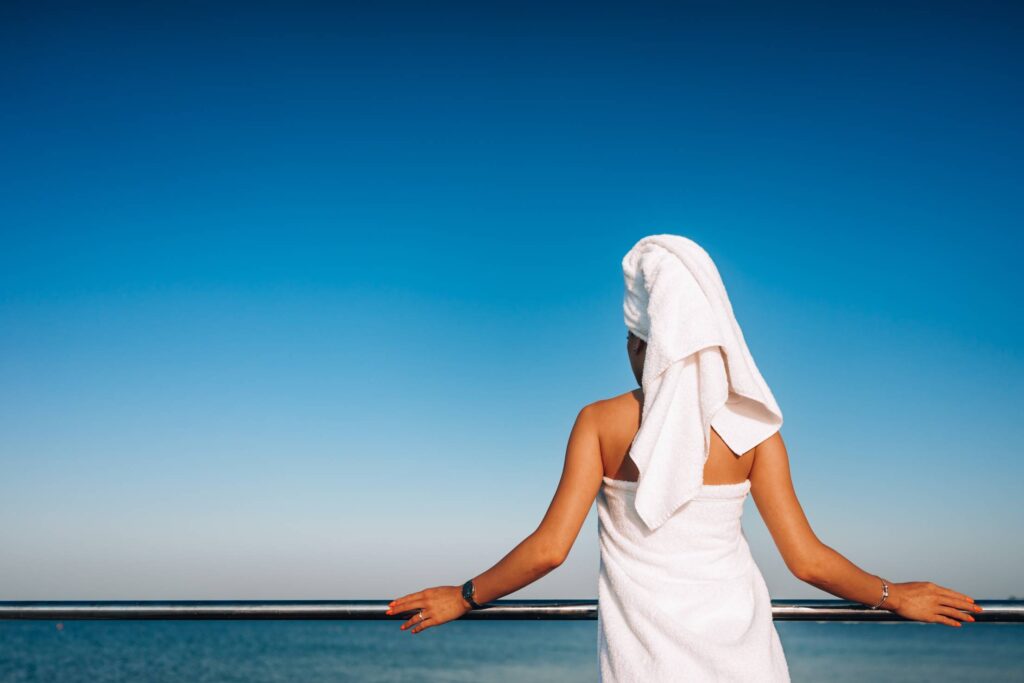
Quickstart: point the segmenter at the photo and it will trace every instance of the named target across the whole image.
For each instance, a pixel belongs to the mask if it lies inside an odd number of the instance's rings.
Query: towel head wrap
[[[626,326],[647,344],[642,380],[644,398],[640,426],[629,452],[640,473],[634,501],[638,515],[650,530],[656,529],[702,489],[704,465],[709,453],[711,426],[736,454],[744,454],[777,431],[782,425],[782,412],[754,363],[734,314],[718,269],[703,247],[684,236],[665,234],[643,237],[624,257],[622,263],[625,282],[624,315]]]

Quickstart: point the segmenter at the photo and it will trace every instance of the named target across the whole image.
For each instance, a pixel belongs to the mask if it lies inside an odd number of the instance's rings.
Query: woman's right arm
[[[779,431],[756,447],[750,476],[752,496],[764,521],[788,568],[797,578],[822,590],[844,599],[871,605],[876,605],[883,595],[880,577],[863,571],[838,552],[821,542],[813,532],[794,491],[790,473],[788,453]],[[981,608],[968,596],[930,582],[889,583],[889,596],[881,606],[908,619],[961,627],[960,620],[974,621],[968,612],[980,612]]]

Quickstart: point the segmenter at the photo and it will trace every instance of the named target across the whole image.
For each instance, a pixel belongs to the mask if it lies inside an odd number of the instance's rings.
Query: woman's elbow
[[[544,567],[550,570],[559,567],[565,560],[567,556],[567,553],[560,551],[553,551],[555,552],[550,552],[542,556],[542,563]]]
[[[816,544],[813,548],[808,551],[801,554],[800,557],[788,562],[787,566],[793,575],[798,579],[802,581],[813,585],[819,582],[822,576],[822,563],[823,555],[822,551],[826,547],[822,544]]]
[[[804,564],[802,563],[789,566],[790,571],[794,577],[805,583],[814,584],[818,579],[818,573],[813,564]]]
[[[535,534],[533,537],[533,545],[531,554],[536,565],[543,571],[549,571],[561,565],[567,557],[568,551],[562,547],[562,544],[546,535],[541,535]]]

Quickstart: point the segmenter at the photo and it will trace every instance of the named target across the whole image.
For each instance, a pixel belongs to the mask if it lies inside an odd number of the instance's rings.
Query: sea
[[[595,621],[453,621],[415,634],[399,630],[400,621],[0,621],[0,683],[43,682],[98,683],[119,681],[276,683],[285,681],[383,683],[585,683],[597,680],[597,626]],[[960,628],[920,623],[779,622],[775,622],[782,641],[793,681],[836,683],[966,681],[1024,681],[1024,624],[967,623]]]

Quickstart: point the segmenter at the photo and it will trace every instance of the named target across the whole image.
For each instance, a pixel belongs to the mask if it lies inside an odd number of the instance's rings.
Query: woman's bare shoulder
[[[637,429],[639,424],[641,404],[640,393],[640,388],[617,395],[597,400],[587,405],[584,409],[593,415],[595,424],[606,434],[628,433]]]
[[[629,411],[637,409],[641,402],[641,390],[638,388],[610,397],[596,400],[588,406],[596,410],[611,411]]]

